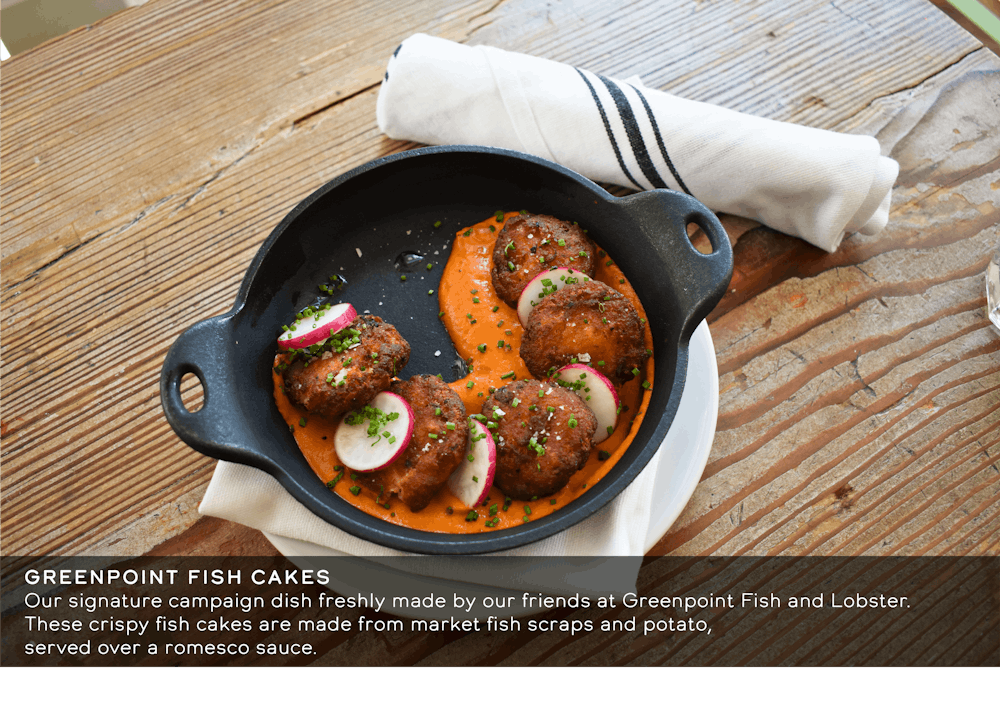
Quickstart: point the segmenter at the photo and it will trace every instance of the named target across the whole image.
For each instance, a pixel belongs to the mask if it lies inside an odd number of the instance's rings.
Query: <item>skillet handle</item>
[[[200,321],[183,332],[169,349],[161,371],[160,384],[161,403],[167,420],[179,437],[194,449],[208,456],[260,466],[266,465],[266,459],[254,452],[255,444],[240,421],[238,413],[239,409],[234,381],[229,373],[228,351],[230,344],[230,314]],[[182,400],[180,390],[181,379],[188,373],[195,375],[201,383],[204,395],[201,408],[193,412],[187,410]]]
[[[651,240],[664,262],[672,263],[672,271],[677,281],[676,296],[685,316],[681,329],[681,340],[686,343],[697,327],[719,302],[727,291],[733,273],[733,252],[727,233],[714,213],[699,201],[684,193],[663,189],[638,193],[624,198],[628,209],[640,222],[651,236]],[[695,249],[687,234],[688,223],[696,223],[707,235],[712,247],[711,254],[704,254]]]

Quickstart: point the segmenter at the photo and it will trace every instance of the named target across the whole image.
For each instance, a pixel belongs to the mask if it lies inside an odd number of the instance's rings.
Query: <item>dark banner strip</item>
[[[817,557],[735,558],[663,557],[643,560],[635,586],[621,578],[635,575],[639,560],[611,558],[531,559],[468,557],[378,559],[249,557],[3,557],[1,665],[6,666],[76,666],[483,665],[616,666],[1000,666],[1000,557]]]

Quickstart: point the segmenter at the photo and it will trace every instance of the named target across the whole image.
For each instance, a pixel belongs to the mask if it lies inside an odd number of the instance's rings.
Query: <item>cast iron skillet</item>
[[[354,535],[391,548],[418,553],[465,554],[504,550],[546,538],[588,517],[620,493],[646,465],[662,441],[678,407],[686,372],[689,339],[696,327],[723,296],[732,275],[732,251],[726,234],[714,214],[699,202],[682,193],[660,189],[617,199],[576,172],[528,155],[488,147],[450,146],[424,148],[380,158],[334,179],[301,202],[273,230],[250,265],[231,312],[193,324],[170,348],[161,371],[160,393],[166,417],[179,437],[202,454],[258,467],[273,475],[297,500],[322,519]],[[457,229],[477,223],[499,209],[541,213],[580,223],[626,274],[644,305],[654,338],[655,382],[647,415],[627,452],[606,477],[563,510],[513,529],[465,535],[431,533],[394,526],[358,510],[328,490],[307,465],[273,401],[271,371],[278,333],[297,311],[317,301],[318,285],[334,274],[347,279],[337,298],[392,322],[412,346],[411,359],[401,376],[442,373],[449,382],[465,374],[439,317],[436,290]],[[180,380],[187,372],[198,376],[205,392],[201,410],[187,412],[180,397]],[[707,232],[714,252],[705,256],[694,249],[685,231],[691,221]],[[405,252],[422,254],[424,261],[401,265]]]

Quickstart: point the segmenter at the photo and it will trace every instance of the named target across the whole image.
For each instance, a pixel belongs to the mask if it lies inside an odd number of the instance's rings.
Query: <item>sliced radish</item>
[[[556,268],[541,273],[528,282],[518,300],[517,313],[522,326],[526,326],[532,309],[546,296],[569,284],[590,281],[590,277],[579,270],[567,268]]]
[[[341,303],[326,308],[322,308],[299,316],[278,339],[278,345],[282,350],[301,349],[322,342],[332,335],[348,327],[358,315],[350,303]]]
[[[597,418],[597,429],[593,440],[595,444],[602,442],[612,434],[617,424],[620,399],[612,382],[598,371],[588,366],[580,364],[571,364],[558,369],[553,376],[561,385],[570,389],[581,397]]]
[[[377,394],[373,400],[362,409],[346,414],[334,433],[334,443],[337,455],[345,466],[353,470],[365,472],[380,470],[397,460],[406,449],[412,437],[415,417],[409,404],[403,397],[391,392],[385,391]]]
[[[497,456],[495,443],[486,426],[477,420],[471,420],[469,439],[466,451],[466,457],[448,479],[448,489],[466,506],[472,508],[485,501],[493,484]]]

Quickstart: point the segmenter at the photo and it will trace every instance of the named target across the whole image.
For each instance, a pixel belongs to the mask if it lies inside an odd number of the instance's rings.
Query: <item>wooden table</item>
[[[387,139],[376,128],[374,107],[387,58],[402,39],[417,31],[539,55],[621,78],[636,74],[649,86],[761,116],[875,137],[901,165],[889,226],[877,236],[849,236],[834,255],[746,220],[722,216],[736,248],[732,290],[709,318],[721,375],[718,429],[705,474],[687,508],[652,555],[997,555],[1000,543],[1000,339],[986,317],[983,273],[1000,234],[1000,59],[927,2],[637,2],[618,12],[609,3],[524,0],[389,3],[313,0],[202,3],[185,0],[153,0],[4,62],[2,169],[2,555],[274,555],[261,533],[196,512],[215,464],[178,441],[161,414],[157,380],[166,349],[186,326],[229,310],[244,272],[261,242],[293,205],[324,182],[365,161],[415,146]],[[434,661],[437,647],[426,647],[419,658]]]

